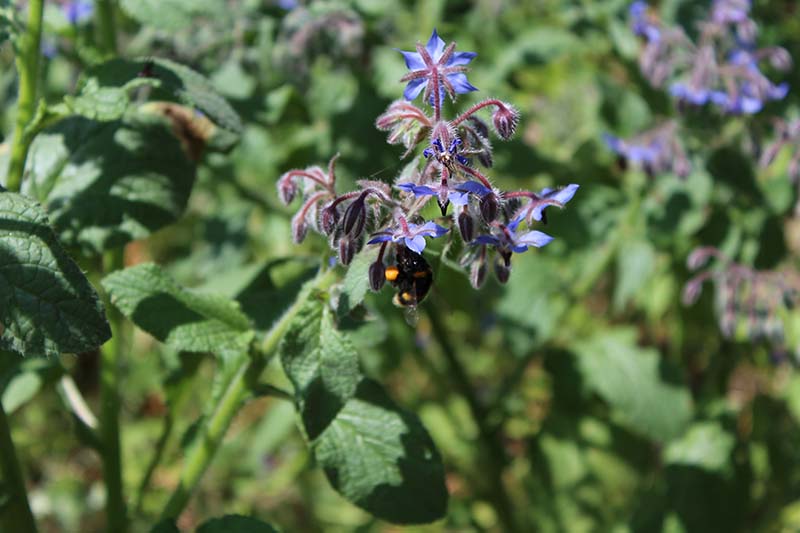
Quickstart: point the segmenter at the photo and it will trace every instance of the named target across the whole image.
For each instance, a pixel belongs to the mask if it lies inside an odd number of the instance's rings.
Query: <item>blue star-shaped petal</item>
[[[478,89],[469,83],[465,74],[466,66],[477,54],[473,52],[455,52],[455,42],[445,47],[445,42],[440,38],[435,29],[425,47],[418,43],[416,52],[398,50],[404,57],[407,66],[411,71],[400,80],[408,83],[404,92],[404,99],[412,101],[424,90],[424,100],[433,102],[432,94],[434,84],[438,82],[441,104],[445,91],[453,98],[458,94],[464,94]]]

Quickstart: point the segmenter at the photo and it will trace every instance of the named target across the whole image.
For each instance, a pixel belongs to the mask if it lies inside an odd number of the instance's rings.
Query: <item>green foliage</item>
[[[99,298],[81,270],[62,248],[49,224],[48,218],[36,202],[19,194],[0,191],[0,262],[3,266],[0,279],[0,348],[28,356],[36,355],[54,357],[63,352],[79,353],[97,348],[111,337],[111,333]]]
[[[153,264],[143,264],[110,274],[103,281],[103,286],[110,295],[112,303],[136,325],[173,349],[194,352],[242,352],[247,350],[253,338],[250,322],[235,302],[223,296],[194,291],[181,286],[167,275],[161,268]]]
[[[282,364],[295,389],[295,397],[308,441],[316,460],[324,470],[332,486],[346,498],[376,516],[397,523],[410,524],[431,522],[444,516],[447,504],[447,491],[444,485],[444,472],[440,456],[427,432],[416,416],[397,407],[378,383],[364,377],[359,368],[358,355],[348,338],[334,328],[331,313],[322,301],[312,300],[305,305],[291,324],[279,349]]]
[[[98,122],[79,116],[67,118],[38,136],[32,147],[27,168],[29,173],[26,190],[44,204],[61,241],[70,246],[79,246],[84,252],[97,254],[146,236],[177,219],[184,210],[195,179],[196,165],[190,159],[167,121],[156,113],[134,112],[122,119],[109,122]]]
[[[228,515],[223,517],[209,520],[198,527],[197,533],[276,533],[276,530],[268,524],[257,519],[238,515]]]

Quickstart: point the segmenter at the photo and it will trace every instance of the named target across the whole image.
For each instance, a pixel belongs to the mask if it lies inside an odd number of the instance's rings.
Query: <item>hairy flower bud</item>
[[[380,290],[386,282],[385,271],[386,271],[385,266],[382,260],[379,260],[370,265],[369,270],[369,283],[372,290],[376,292]]]
[[[487,267],[485,259],[482,257],[471,264],[469,280],[473,288],[478,289],[483,285],[486,279],[487,271]]]
[[[355,253],[356,246],[353,242],[349,237],[345,235],[340,239],[338,243],[339,253],[339,261],[344,265],[349,265],[352,260]]]
[[[494,269],[495,275],[497,279],[501,284],[505,284],[509,280],[511,269],[510,265],[510,261],[498,257],[494,264]]]
[[[292,238],[295,243],[301,243],[304,239],[307,233],[308,229],[308,225],[302,211],[300,211],[292,218],[291,225]]]
[[[474,239],[475,225],[473,219],[465,209],[458,215],[458,225],[461,236],[465,243],[469,243]]]
[[[285,205],[290,204],[296,196],[298,189],[296,185],[292,179],[287,178],[287,175],[283,175],[277,184],[279,199]]]
[[[490,223],[496,219],[499,205],[497,197],[493,192],[484,195],[480,201],[480,210],[482,216],[487,223]]]
[[[493,125],[496,132],[503,140],[508,140],[515,132],[519,119],[519,114],[512,106],[505,104],[496,109],[492,116]]]
[[[331,235],[334,231],[339,221],[339,212],[335,206],[331,205],[326,207],[321,211],[319,224],[322,231],[326,235]]]
[[[353,201],[352,201],[345,211],[343,218],[343,233],[354,238],[360,236],[363,231],[366,219],[366,205],[364,200],[364,196],[360,196]]]

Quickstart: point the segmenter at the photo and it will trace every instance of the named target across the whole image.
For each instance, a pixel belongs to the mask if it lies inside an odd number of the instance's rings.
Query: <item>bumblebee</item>
[[[433,273],[427,261],[419,254],[399,244],[396,248],[396,265],[387,267],[385,271],[385,277],[398,291],[393,300],[394,304],[401,307],[414,308],[426,297],[433,284]]]

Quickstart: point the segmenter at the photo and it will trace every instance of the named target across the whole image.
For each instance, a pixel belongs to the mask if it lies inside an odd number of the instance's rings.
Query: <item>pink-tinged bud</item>
[[[360,196],[350,203],[343,216],[343,233],[352,237],[356,238],[361,235],[366,221],[366,209],[364,197]]]
[[[493,222],[497,216],[499,206],[497,196],[493,193],[488,193],[483,196],[480,201],[480,211],[483,218],[487,223]]]
[[[386,282],[385,271],[386,271],[385,266],[382,260],[379,260],[370,265],[369,270],[369,282],[371,290],[376,292],[380,290]]]
[[[511,270],[510,262],[504,260],[498,257],[494,264],[494,269],[495,275],[498,281],[502,284],[507,283],[509,279]]]
[[[458,219],[458,224],[459,230],[463,240],[467,243],[471,242],[474,238],[474,221],[472,217],[464,210],[459,214]]]
[[[472,263],[471,267],[469,279],[473,288],[478,289],[486,282],[487,270],[486,261],[482,258]]]
[[[320,221],[319,219],[320,228],[325,235],[331,235],[334,231],[339,221],[339,214],[337,208],[334,206],[328,206],[323,209],[320,214]]]
[[[278,193],[280,201],[285,205],[287,205],[291,203],[295,197],[298,189],[293,179],[289,178],[287,174],[284,174],[277,183]]]
[[[687,282],[682,292],[682,301],[683,305],[688,306],[694,304],[701,293],[703,278],[696,278]]]
[[[687,259],[687,267],[691,270],[696,270],[703,266],[708,262],[709,258],[718,254],[717,250],[715,248],[706,246],[698,248],[691,252],[691,253]]]
[[[304,239],[307,233],[308,229],[308,225],[305,219],[305,216],[301,216],[302,210],[292,218],[291,225],[292,238],[295,243],[301,243]]]
[[[352,260],[355,253],[355,246],[348,236],[343,236],[339,241],[338,245],[339,251],[339,261],[344,265],[349,265]]]
[[[513,107],[508,104],[504,104],[504,105],[496,109],[492,116],[493,125],[496,132],[503,140],[507,140],[513,136],[519,121],[519,114]]]

